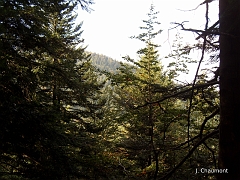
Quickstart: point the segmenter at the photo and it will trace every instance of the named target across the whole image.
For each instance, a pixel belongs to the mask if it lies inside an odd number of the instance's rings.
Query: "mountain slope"
[[[92,64],[97,68],[101,70],[104,70],[110,72],[116,72],[117,68],[120,67],[120,62],[109,57],[105,55],[95,53],[91,52],[89,52],[91,55]]]

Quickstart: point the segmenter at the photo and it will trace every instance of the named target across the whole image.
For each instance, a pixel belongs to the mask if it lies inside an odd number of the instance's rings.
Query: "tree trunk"
[[[227,169],[228,173],[224,173],[218,174],[218,180],[240,180],[240,0],[219,0],[219,5],[220,11],[219,15],[220,23],[220,87],[220,129],[219,152],[219,169]]]

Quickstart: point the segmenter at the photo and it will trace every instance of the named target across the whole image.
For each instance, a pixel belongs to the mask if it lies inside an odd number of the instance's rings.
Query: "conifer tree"
[[[101,125],[98,127],[98,119],[101,118],[101,103],[98,97],[98,91],[102,85],[97,82],[97,76],[94,75],[94,70],[90,63],[90,56],[85,53],[83,48],[78,46],[82,41],[81,36],[81,25],[75,26],[74,21],[76,17],[73,13],[78,1],[56,1],[1,1],[0,7],[2,14],[0,17],[0,27],[1,31],[0,38],[1,73],[0,78],[1,87],[0,90],[2,95],[0,103],[1,129],[0,149],[1,163],[1,179],[8,178],[12,179],[16,178],[29,179],[70,179],[83,178],[88,179],[92,178],[95,164],[96,144],[95,134],[101,131]],[[82,6],[86,8],[87,1],[80,1]]]
[[[124,147],[129,155],[129,159],[133,160],[135,164],[135,169],[128,168],[131,171],[138,171],[135,175],[142,176],[148,179],[156,179],[160,170],[159,157],[164,157],[164,148],[167,144],[166,138],[168,122],[169,118],[167,112],[174,107],[172,101],[167,101],[163,103],[152,103],[168,93],[167,90],[174,85],[173,83],[164,72],[160,61],[158,55],[157,47],[160,47],[154,43],[154,39],[161,31],[161,30],[154,32],[154,26],[160,24],[155,20],[157,14],[154,10],[153,4],[150,9],[150,13],[148,15],[149,19],[146,21],[142,21],[147,25],[140,28],[146,31],[145,32],[137,36],[132,37],[144,42],[146,46],[137,52],[140,59],[136,62],[128,56],[124,59],[129,61],[133,65],[123,64],[119,69],[119,73],[114,78],[114,82],[121,88],[116,88],[117,95],[116,100],[120,105],[124,107],[125,112],[122,116],[123,125],[126,130],[126,137],[123,137],[120,146]]]

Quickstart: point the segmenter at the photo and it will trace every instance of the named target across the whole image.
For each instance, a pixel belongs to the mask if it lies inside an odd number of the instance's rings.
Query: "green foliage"
[[[77,25],[73,24],[76,17],[73,12],[78,2],[56,1],[1,1],[0,7],[2,12],[0,27],[1,31],[0,40],[0,53],[1,61],[0,90],[2,94],[0,104],[0,117],[1,127],[0,150],[1,179],[7,178],[12,179],[71,179],[82,178],[89,179],[93,177],[94,168],[97,162],[95,159],[97,156],[96,146],[98,145],[96,135],[102,130],[101,117],[102,117],[101,108],[104,102],[99,99],[101,85],[97,81],[97,76],[94,72],[90,62],[89,56],[84,52],[84,48],[76,46],[83,41],[80,37],[81,33],[81,24]],[[87,1],[80,1],[84,8]]]
[[[118,69],[117,73],[111,76],[112,85],[115,85],[112,93],[114,105],[119,111],[114,111],[118,118],[113,118],[119,128],[115,130],[117,138],[112,142],[116,144],[114,149],[109,149],[119,161],[124,176],[116,176],[125,179],[137,178],[142,179],[156,179],[164,176],[168,172],[175,168],[188,154],[191,148],[194,148],[198,141],[203,136],[209,132],[214,131],[218,124],[217,113],[218,105],[218,98],[215,87],[202,86],[193,91],[193,105],[191,110],[190,123],[188,126],[188,104],[191,97],[190,85],[176,84],[172,81],[177,76],[179,72],[187,72],[187,63],[195,62],[188,57],[188,46],[183,47],[178,43],[174,52],[170,57],[176,61],[169,66],[173,67],[170,71],[164,72],[159,59],[157,49],[158,45],[154,44],[154,38],[160,31],[154,32],[155,14],[153,7],[151,7],[148,21],[144,21],[147,27],[141,27],[146,33],[131,37],[145,42],[146,46],[138,51],[139,56],[139,60],[136,61],[128,56],[124,59],[130,63],[122,63]],[[216,163],[217,137],[212,137],[199,146],[189,158],[184,163],[175,174],[171,175],[171,179],[196,179],[195,168],[206,167],[211,168],[216,167]],[[199,76],[196,84],[200,84],[208,83],[205,76]],[[211,115],[215,111],[216,118],[210,121],[207,117]],[[190,136],[194,139],[188,142],[188,128],[190,128]],[[206,178],[207,176],[203,175],[198,178]],[[214,176],[208,176],[210,179]]]
[[[133,177],[150,178],[156,178],[160,169],[164,166],[165,160],[159,166],[160,159],[159,161],[160,156],[165,156],[164,147],[166,146],[166,137],[168,122],[172,115],[167,114],[169,111],[173,111],[174,107],[174,103],[170,100],[163,103],[152,103],[167,94],[167,90],[173,86],[173,82],[167,77],[158,58],[158,52],[156,49],[159,45],[154,44],[153,41],[156,35],[162,31],[154,32],[153,26],[160,23],[155,21],[155,14],[153,6],[151,7],[148,21],[144,21],[148,26],[140,28],[147,31],[147,33],[143,33],[138,36],[133,37],[145,42],[146,47],[141,49],[137,52],[141,60],[135,61],[128,56],[124,58],[134,65],[125,64],[121,64],[119,71],[114,77],[113,81],[119,86],[115,88],[116,95],[115,100],[125,111],[121,116],[119,122],[125,131],[118,145],[119,148],[123,148],[127,156],[123,155],[123,160],[126,159],[126,167]]]
[[[176,35],[176,40],[174,40],[173,47],[173,52],[166,57],[165,56],[166,60],[168,58],[170,62],[167,67],[168,69],[168,74],[171,79],[178,77],[179,75],[184,73],[188,74],[189,73],[189,69],[187,65],[190,63],[195,63],[197,62],[188,57],[192,49],[189,45],[184,45],[183,47],[182,37],[180,37],[180,33]]]
[[[157,50],[159,45],[155,44],[154,39],[162,30],[154,31],[160,23],[156,21],[156,13],[152,4],[148,15],[149,19],[143,22],[147,25],[140,28],[145,32],[133,37],[145,43],[145,47],[138,51],[139,59],[135,60],[126,56],[127,63],[120,63],[102,55],[86,52],[85,47],[80,46],[83,41],[81,37],[81,29],[82,23],[75,25],[76,15],[74,11],[79,4],[84,10],[90,10],[89,5],[91,1],[75,1],[53,0],[51,1],[0,1],[0,9],[2,13],[0,17],[0,71],[0,179],[148,179],[157,179],[176,167],[196,145],[203,136],[216,129],[218,125],[218,114],[219,98],[216,92],[217,88],[203,85],[209,83],[205,74],[198,76],[196,86],[191,97],[191,85],[175,84],[173,80],[180,72],[187,72],[186,63],[193,61],[188,57],[189,51],[188,46],[181,47],[181,42],[176,41],[174,52],[170,57],[176,59],[169,66],[170,70],[164,71]],[[215,155],[218,148],[217,137],[211,137],[198,147],[170,179],[196,179],[195,168],[214,168],[216,163]],[[193,97],[189,125],[187,120],[188,114],[188,103]],[[201,178],[214,178],[203,174],[197,177]],[[190,128],[190,141],[188,141],[188,128]],[[109,81],[105,80],[108,75]]]

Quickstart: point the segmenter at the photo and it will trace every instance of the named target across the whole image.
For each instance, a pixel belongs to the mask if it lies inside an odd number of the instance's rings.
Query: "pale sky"
[[[181,31],[180,28],[169,31],[167,30],[175,26],[169,23],[176,22],[180,23],[184,21],[190,21],[185,23],[186,28],[204,29],[205,21],[205,5],[199,6],[195,11],[181,11],[178,9],[185,10],[190,10],[195,8],[204,0],[95,0],[95,4],[90,7],[95,10],[89,13],[80,9],[78,11],[78,22],[83,21],[82,31],[84,31],[81,37],[85,39],[84,44],[88,46],[87,50],[90,51],[106,55],[117,60],[122,60],[122,56],[128,55],[135,59],[137,58],[136,51],[145,46],[138,40],[130,39],[129,36],[138,35],[142,32],[138,27],[146,25],[141,21],[148,19],[147,12],[148,14],[152,3],[155,7],[155,11],[159,11],[158,18],[157,20],[162,24],[158,27],[164,31],[156,38],[156,43],[162,46],[159,50],[160,55],[165,56],[171,52],[171,43],[178,31],[183,38],[183,42],[196,43],[193,33]],[[214,24],[218,17],[218,1],[216,0],[209,5],[210,17],[209,25]]]

